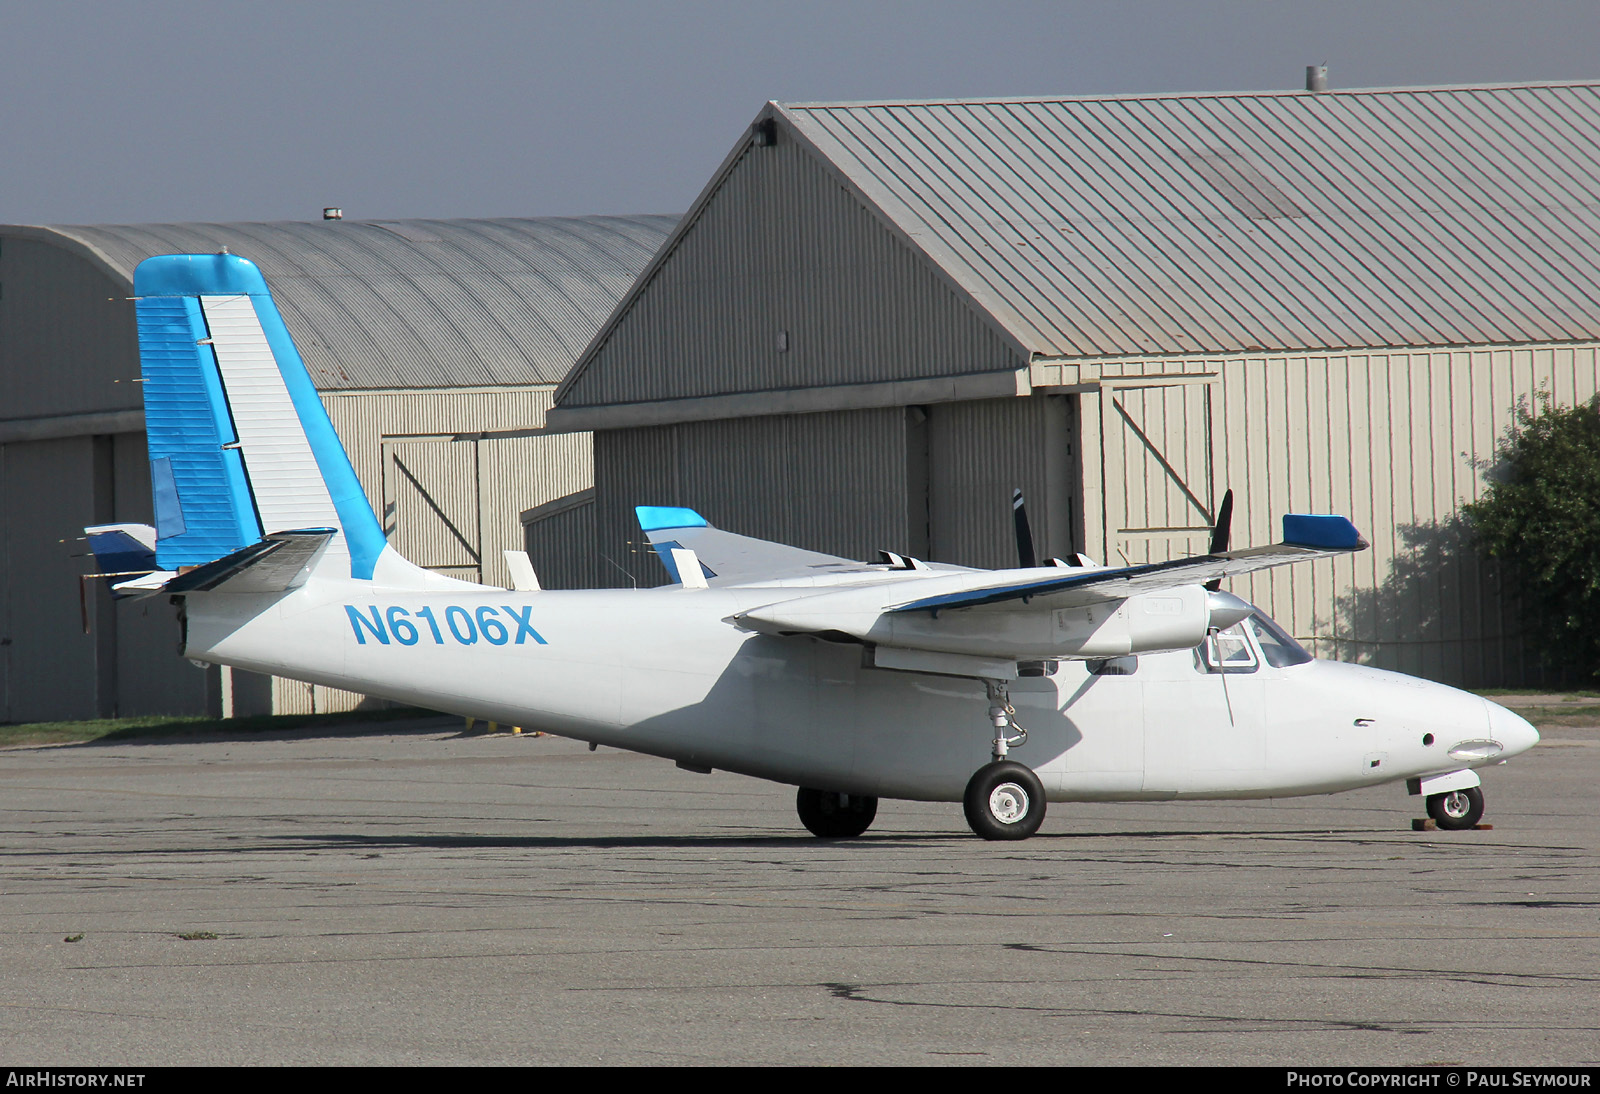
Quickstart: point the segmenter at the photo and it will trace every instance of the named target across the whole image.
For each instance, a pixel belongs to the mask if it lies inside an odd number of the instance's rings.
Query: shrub
[[[1497,447],[1499,462],[1481,499],[1463,507],[1479,545],[1490,557],[1499,560],[1520,595],[1530,646],[1548,666],[1575,672],[1580,678],[1600,679],[1600,395],[1585,405],[1556,408],[1547,392],[1540,395],[1536,410],[1519,403],[1514,423]]]

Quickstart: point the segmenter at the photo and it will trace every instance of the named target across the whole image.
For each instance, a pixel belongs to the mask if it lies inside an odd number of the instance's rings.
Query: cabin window
[[[1243,624],[1236,624],[1228,629],[1209,634],[1199,648],[1197,668],[1209,673],[1249,673],[1257,670],[1259,663],[1255,650],[1245,633]]]
[[[1247,621],[1250,629],[1254,635],[1266,662],[1273,667],[1280,668],[1303,664],[1314,660],[1313,656],[1275,622],[1259,614],[1252,614]]]

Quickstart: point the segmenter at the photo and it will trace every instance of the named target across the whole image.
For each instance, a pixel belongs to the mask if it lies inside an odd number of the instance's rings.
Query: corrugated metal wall
[[[1077,550],[1072,508],[1078,475],[1072,440],[1071,399],[1059,395],[931,405],[926,409],[929,416],[927,492],[931,534],[927,557],[935,561],[987,568],[1015,567],[1018,563],[1011,502],[1013,489],[1023,489],[1038,557],[1065,556]]]
[[[666,582],[667,574],[644,541],[632,509],[636,504],[688,506],[703,514],[713,525],[743,534],[853,558],[875,558],[878,549],[903,550],[927,537],[914,529],[925,504],[916,488],[917,457],[908,453],[908,410],[893,408],[828,413],[759,417],[607,432],[595,434],[596,510],[602,586],[655,586]]]
[[[1091,500],[1090,550],[1140,560],[1147,541],[1124,533],[1121,514],[1173,506],[1173,477],[1157,460],[1132,458],[1130,433],[1115,434],[1107,400],[1126,397],[1131,379],[1179,372],[1193,375],[1190,385],[1143,388],[1142,395],[1160,392],[1166,414],[1154,446],[1182,458],[1167,461],[1208,506],[1230,485],[1235,491],[1234,547],[1278,541],[1285,512],[1335,512],[1349,515],[1373,545],[1367,553],[1278,569],[1234,581],[1230,588],[1268,610],[1320,655],[1362,661],[1446,682],[1479,686],[1534,686],[1546,681],[1521,647],[1516,609],[1503,594],[1497,568],[1481,562],[1458,515],[1460,502],[1477,498],[1517,404],[1547,390],[1558,404],[1570,405],[1600,393],[1600,350],[1591,345],[1284,356],[1249,355],[1102,364],[1107,386],[1100,395],[1082,396],[1100,412],[1084,416],[1105,430],[1087,448],[1101,455],[1105,496]],[[1194,415],[1197,391],[1211,392],[1210,454],[1195,443],[1203,434]],[[1196,531],[1179,550],[1203,551],[1206,535]]]
[[[83,526],[112,519],[149,521],[150,498],[144,440],[138,433],[0,445],[0,723],[153,714],[205,713],[209,708],[215,673],[196,669],[175,655],[179,634],[174,612],[164,599],[113,602],[100,581],[85,589],[91,631],[84,634],[79,607],[79,575],[89,570]]]
[[[522,513],[526,551],[542,587],[552,589],[586,589],[602,586],[600,563],[597,554],[595,492],[592,488],[566,496]]]
[[[541,427],[551,403],[551,387],[483,391],[324,394],[324,403],[373,505],[397,549],[417,563],[470,580],[510,586],[501,551],[524,548],[520,516],[522,511],[593,485],[593,463],[588,434],[563,434],[522,438],[472,439],[477,433]]]
[[[644,284],[630,309],[569,381],[561,405],[568,407],[951,375],[1020,368],[1024,362],[919,255],[903,243],[802,148],[782,140],[775,146],[747,148],[686,236]]]
[[[98,716],[95,638],[82,633],[77,606],[79,560],[72,557],[71,542],[82,536],[83,514],[94,514],[94,443],[90,437],[0,446],[0,508],[5,524],[5,557],[0,560],[0,694],[4,699],[0,721],[28,721],[61,718],[92,718]]]
[[[880,548],[963,565],[1002,567],[1017,565],[1010,497],[1017,486],[1027,493],[1036,542],[1043,551],[1065,555],[1075,550],[1072,512],[1077,474],[1071,438],[1071,403],[1064,397],[1042,397],[800,415],[771,416],[598,433],[595,446],[602,585],[660,585],[667,577],[637,529],[634,504],[687,505],[727,530],[852,558],[875,559]]]
[[[77,256],[43,242],[6,236],[0,243],[0,420],[136,409],[142,406],[135,335],[133,309],[126,284],[119,284]]]

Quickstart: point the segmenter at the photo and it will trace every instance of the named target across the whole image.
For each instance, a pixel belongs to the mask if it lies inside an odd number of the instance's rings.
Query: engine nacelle
[[[1227,593],[1209,593],[1203,586],[1193,585],[1067,608],[1028,607],[1017,602],[941,612],[818,612],[814,602],[801,601],[768,606],[745,613],[741,622],[767,633],[836,633],[880,646],[923,650],[1007,660],[1095,659],[1197,647],[1212,627],[1227,628],[1249,613],[1250,605]]]

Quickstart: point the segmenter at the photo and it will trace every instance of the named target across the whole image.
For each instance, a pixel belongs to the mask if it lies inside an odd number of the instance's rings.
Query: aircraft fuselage
[[[191,594],[187,600],[187,656],[382,696],[417,705],[793,784],[879,797],[956,801],[993,744],[984,685],[976,679],[865,667],[862,646],[805,636],[768,636],[739,629],[726,620],[772,599],[772,590],[729,588],[517,592],[467,589],[427,593],[317,578],[285,595]],[[1030,736],[1011,755],[1035,770],[1050,801],[1258,798],[1323,793],[1481,766],[1531,747],[1538,735],[1526,722],[1495,704],[1456,689],[1380,670],[1321,660],[1275,668],[1252,646],[1253,669],[1220,673],[1196,650],[1143,654],[1131,675],[1096,675],[1084,661],[1063,661],[1055,675],[1011,681],[1015,720]]]

